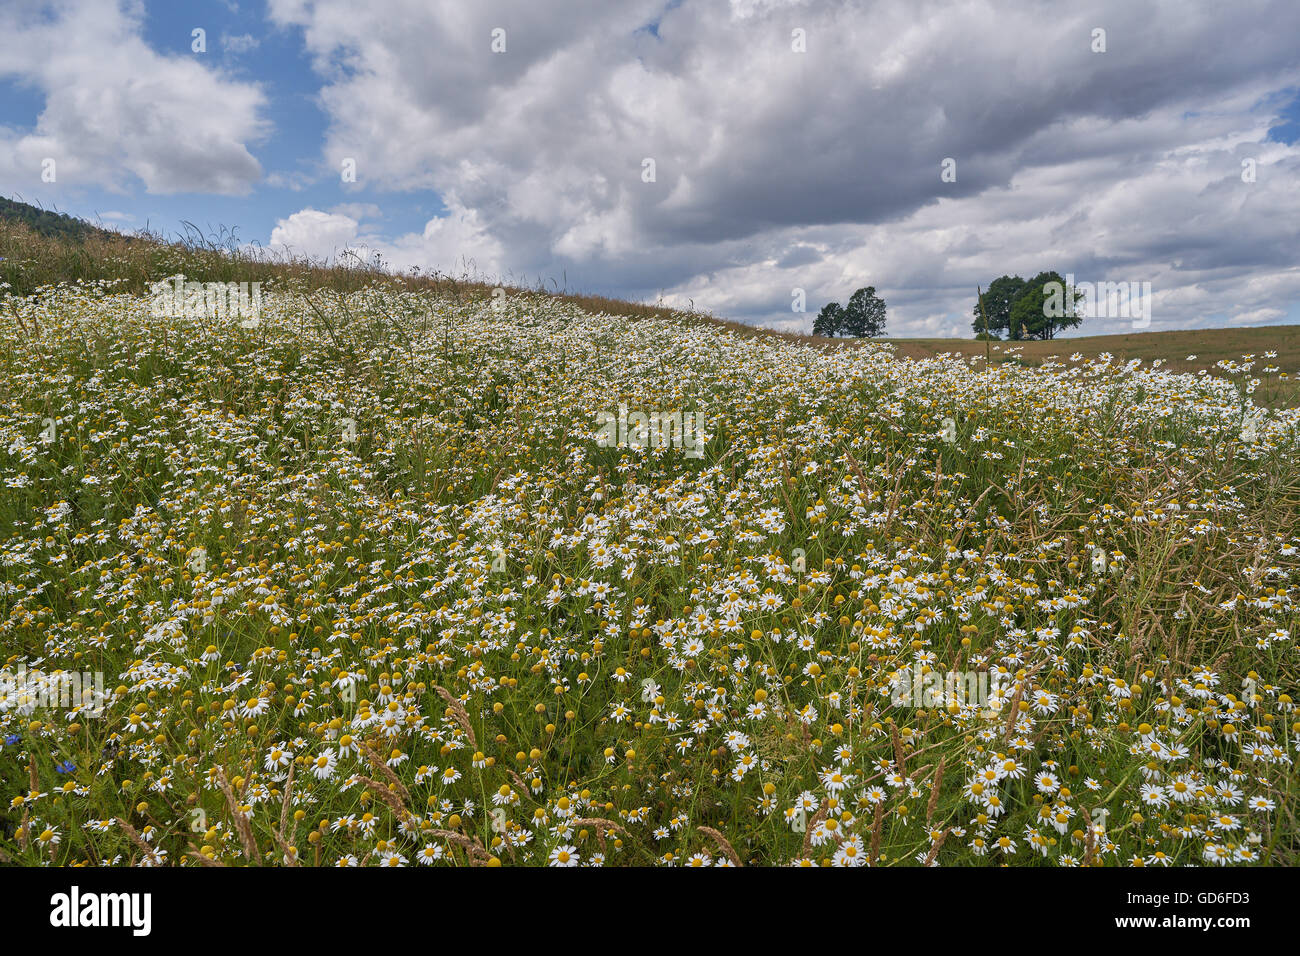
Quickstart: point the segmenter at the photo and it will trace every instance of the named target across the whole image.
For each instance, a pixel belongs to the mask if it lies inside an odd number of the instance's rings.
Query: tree
[[[814,321],[813,334],[831,337],[838,335],[843,331],[845,322],[845,310],[837,303],[832,302],[824,306]]]
[[[857,290],[849,300],[844,310],[844,333],[856,337],[878,337],[884,333],[886,322],[886,303],[876,295],[874,287],[870,286]]]
[[[1026,284],[1025,280],[1018,276],[1003,275],[992,282],[982,295],[983,315],[981,315],[981,304],[978,300],[973,309],[973,318],[972,327],[978,336],[985,331],[985,317],[988,323],[987,330],[991,336],[999,336],[1004,332],[1010,332],[1011,326],[1010,317],[1012,304],[1024,290]]]
[[[1010,329],[1013,338],[1023,338],[1053,339],[1058,329],[1078,326],[1083,319],[1074,306],[1084,294],[1066,288],[1065,281],[1057,272],[1042,272],[1029,281],[1021,293],[1012,304],[1010,315]]]

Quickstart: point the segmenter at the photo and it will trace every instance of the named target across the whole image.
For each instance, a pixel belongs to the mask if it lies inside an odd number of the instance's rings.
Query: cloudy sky
[[[975,288],[1004,273],[1070,272],[1080,281],[1151,282],[1151,330],[1300,321],[1300,5],[1293,0],[1030,0],[1006,3],[917,0],[257,0],[0,0],[0,193],[128,229],[236,228],[238,239],[328,258],[348,248],[380,253],[393,267],[431,269],[683,305],[758,324],[806,331],[820,306],[872,284],[888,303],[891,335],[968,335]],[[1130,330],[1128,318],[1086,320],[1080,334]],[[791,311],[800,289],[808,311]]]

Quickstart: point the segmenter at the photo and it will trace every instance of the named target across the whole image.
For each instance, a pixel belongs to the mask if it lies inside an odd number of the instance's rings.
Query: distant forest
[[[19,201],[0,197],[0,220],[20,222],[39,234],[50,237],[80,241],[93,236],[117,235],[65,213],[59,213],[47,210]]]

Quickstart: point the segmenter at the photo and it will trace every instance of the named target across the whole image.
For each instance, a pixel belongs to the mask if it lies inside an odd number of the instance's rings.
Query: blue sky
[[[1004,273],[1071,272],[1084,281],[1152,282],[1153,329],[1300,322],[1300,53],[1300,6],[1280,0],[1133,5],[1123,0],[1038,5],[996,15],[977,0],[729,0],[541,0],[527,5],[499,0],[194,0],[0,0],[0,21],[15,27],[0,39],[0,192],[129,230],[236,229],[239,239],[327,259],[345,248],[379,254],[394,266],[563,283],[583,291],[701,306],[719,315],[781,328],[808,329],[819,306],[870,283],[887,299],[893,335],[968,335],[972,288]],[[1126,330],[1129,322],[1103,316],[1084,324],[1082,334]],[[57,161],[57,181],[41,181],[44,159]],[[356,161],[357,182],[342,181],[342,160]],[[192,50],[194,29],[205,30],[206,51]],[[790,310],[802,289],[807,312]],[[939,175],[951,158],[956,179]]]
[[[1279,122],[1269,130],[1269,139],[1276,142],[1292,145],[1300,141],[1300,89],[1290,88],[1279,92],[1275,99],[1279,106],[1278,110]]]
[[[68,213],[128,230],[146,226],[169,233],[180,232],[188,221],[207,231],[235,228],[241,240],[266,243],[277,221],[305,207],[329,208],[348,203],[375,201],[367,183],[347,184],[322,169],[319,154],[329,119],[316,100],[320,87],[304,48],[302,30],[270,26],[265,2],[229,4],[216,0],[188,0],[184,3],[150,2],[143,4],[139,33],[149,47],[164,57],[192,58],[222,72],[261,84],[268,96],[264,114],[271,128],[254,152],[268,178],[251,184],[244,195],[186,191],[166,194],[152,193],[141,182],[124,182],[125,193],[95,187],[54,190],[37,178],[5,194],[46,203]],[[19,78],[0,79],[0,126],[32,129],[45,104],[40,89]],[[445,211],[435,191],[383,203],[377,224],[393,232],[420,230],[428,219]],[[206,30],[204,54],[193,51],[195,29]],[[125,217],[102,218],[105,214],[122,213]],[[257,44],[243,50],[240,40]],[[293,180],[294,188],[282,184],[282,180]]]

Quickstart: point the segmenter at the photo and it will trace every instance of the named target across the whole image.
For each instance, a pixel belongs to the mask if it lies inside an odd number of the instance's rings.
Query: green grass
[[[17,863],[230,865],[410,861],[430,847],[444,864],[543,864],[559,853],[628,866],[725,859],[752,865],[869,861],[875,865],[1128,865],[1136,858],[1199,865],[1220,848],[1237,862],[1297,863],[1295,777],[1300,484],[1294,407],[1276,409],[1248,436],[1243,370],[1197,380],[1062,356],[1063,369],[1010,360],[989,371],[936,357],[900,358],[876,344],[841,347],[731,328],[703,318],[515,290],[496,311],[488,288],[280,264],[260,323],[152,313],[146,282],[176,266],[209,280],[257,281],[217,253],[139,244],[123,262],[96,266],[128,290],[52,286],[58,266],[29,235],[22,268],[50,270],[0,312],[0,585],[0,639],[10,667],[102,671],[109,696],[102,716],[49,707],[0,713],[0,855]],[[706,410],[706,453],[596,446],[596,413],[629,408]],[[1007,693],[996,708],[893,701],[890,683],[919,663],[941,674],[1006,670]],[[973,792],[979,773],[1011,762],[1015,771]],[[1145,803],[1143,782],[1167,788],[1163,806]],[[1154,739],[1177,749],[1169,760],[1141,750]]]

